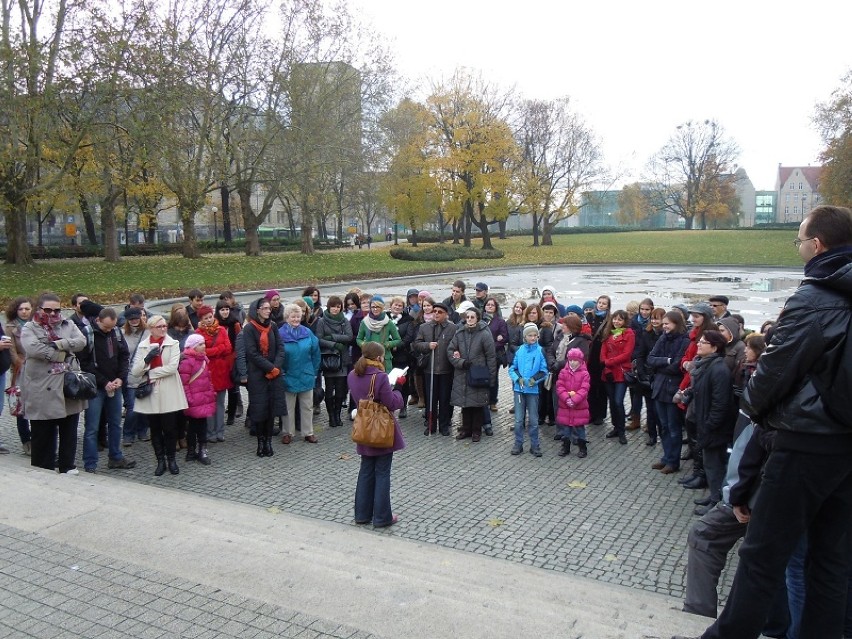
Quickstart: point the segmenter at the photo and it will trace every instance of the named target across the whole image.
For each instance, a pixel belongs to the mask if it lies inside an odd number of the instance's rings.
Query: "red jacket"
[[[624,371],[632,368],[631,360],[635,342],[635,335],[632,329],[626,328],[619,336],[611,335],[603,342],[600,353],[600,360],[603,366],[602,380],[607,381],[608,374],[613,375],[610,381],[619,382],[624,382]]]
[[[234,352],[226,329],[220,326],[215,334],[211,335],[201,327],[196,331],[205,338],[206,354],[209,361],[214,391],[218,392],[232,388],[231,370],[234,362]]]

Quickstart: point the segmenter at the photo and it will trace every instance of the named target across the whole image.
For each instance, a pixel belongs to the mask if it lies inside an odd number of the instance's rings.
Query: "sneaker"
[[[79,475],[79,471],[76,467],[66,471],[62,474],[77,476],[75,475]]]
[[[125,440],[122,442],[122,446],[125,448],[132,447],[133,443],[133,441],[131,440]]]
[[[123,458],[116,460],[110,459],[108,462],[108,469],[130,469],[135,468],[136,462],[123,457]]]
[[[498,408],[497,404],[491,404],[490,406],[490,410],[493,412],[498,412],[499,409]]]
[[[9,450],[4,444],[0,443],[0,454],[10,454],[10,452]]]
[[[97,469],[95,468],[86,468],[84,469],[86,473],[95,474],[97,474]]]
[[[542,457],[542,453],[540,449],[541,448],[532,448],[530,451],[533,456],[538,457]]]
[[[150,434],[144,434],[146,435],[139,436],[138,439],[141,442],[147,442],[151,441],[151,439]]]
[[[29,441],[22,443],[22,449],[23,447],[22,453],[26,456],[31,456],[31,454],[32,446],[30,441]]]
[[[492,425],[486,425],[488,426],[484,426],[483,431],[486,436],[493,436],[493,430]]]
[[[512,449],[510,453],[512,455],[520,455],[523,451],[523,447],[521,446],[517,446],[517,445],[512,448]]]

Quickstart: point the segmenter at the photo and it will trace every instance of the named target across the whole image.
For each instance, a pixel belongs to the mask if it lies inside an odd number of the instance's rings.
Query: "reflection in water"
[[[794,289],[798,286],[800,279],[784,278],[762,278],[752,282],[751,289],[752,291],[769,292],[786,291]]]
[[[580,305],[603,294],[611,296],[614,309],[624,308],[628,301],[650,297],[656,305],[669,308],[678,303],[691,305],[717,293],[730,298],[729,311],[743,315],[749,328],[756,328],[766,319],[775,319],[784,302],[800,283],[802,269],[774,269],[766,268],[749,271],[742,267],[688,266],[612,266],[586,265],[552,267],[543,266],[463,274],[444,274],[432,276],[413,276],[373,282],[336,283],[320,286],[323,300],[334,294],[343,297],[350,288],[357,286],[368,292],[381,294],[388,300],[395,295],[404,295],[408,288],[427,289],[438,302],[448,297],[454,280],[461,279],[468,284],[467,295],[473,297],[475,283],[481,281],[489,285],[489,294],[497,298],[505,312],[517,300],[538,301],[542,289],[547,286],[555,289],[557,299],[564,305]],[[246,307],[264,292],[257,291],[238,294],[239,301]],[[289,301],[298,296],[303,288],[281,290],[283,301]],[[152,304],[153,311],[168,310],[171,300]]]

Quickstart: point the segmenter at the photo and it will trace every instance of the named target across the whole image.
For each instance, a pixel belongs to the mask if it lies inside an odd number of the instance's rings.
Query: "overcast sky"
[[[816,102],[828,99],[852,63],[852,48],[846,35],[852,19],[852,0],[771,1],[753,0],[697,2],[693,0],[581,2],[576,0],[511,2],[500,0],[348,0],[366,21],[387,37],[401,73],[415,82],[428,78],[449,77],[458,65],[481,71],[484,77],[530,98],[550,99],[567,95],[602,141],[607,162],[628,181],[638,178],[649,157],[661,147],[682,121],[715,118],[741,148],[740,163],[758,190],[774,189],[778,165],[815,165],[822,144],[811,122]]]

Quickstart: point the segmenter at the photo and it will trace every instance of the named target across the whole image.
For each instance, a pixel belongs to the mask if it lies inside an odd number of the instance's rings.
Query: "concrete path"
[[[0,482],[3,504],[0,522],[0,636],[21,637],[273,637],[499,637],[644,638],[667,638],[676,632],[697,634],[706,626],[705,620],[677,611],[680,602],[674,598],[401,538],[394,528],[377,531],[352,525],[309,519],[285,512],[169,489],[116,480],[108,475],[63,476],[29,467],[6,456]]]

